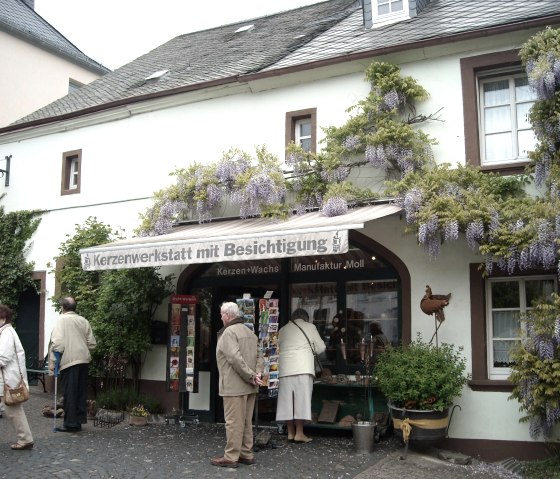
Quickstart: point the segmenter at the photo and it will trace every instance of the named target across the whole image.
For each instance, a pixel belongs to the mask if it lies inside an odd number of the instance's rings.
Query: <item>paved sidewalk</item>
[[[241,465],[236,469],[218,468],[209,464],[210,457],[222,454],[225,441],[224,425],[215,424],[181,425],[158,423],[152,423],[145,427],[132,427],[125,421],[111,428],[94,427],[91,421],[78,433],[53,433],[54,419],[42,417],[42,407],[52,401],[52,394],[44,394],[41,388],[32,387],[30,400],[24,405],[35,440],[35,448],[30,451],[11,451],[8,445],[15,440],[14,434],[5,418],[0,419],[0,478],[38,478],[135,478],[207,478],[306,479],[310,478],[357,479],[456,479],[470,477],[489,479],[502,479],[518,477],[495,465],[475,462],[467,466],[459,466],[435,459],[432,455],[423,455],[409,451],[406,460],[399,459],[404,450],[397,441],[385,439],[375,445],[373,454],[355,454],[351,436],[323,435],[313,431],[313,442],[308,444],[288,443],[286,436],[279,435],[275,429],[270,430],[275,447],[262,450],[256,453],[257,464],[252,466]]]

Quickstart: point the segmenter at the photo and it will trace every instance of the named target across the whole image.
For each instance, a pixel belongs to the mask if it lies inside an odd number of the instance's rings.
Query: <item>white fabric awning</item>
[[[341,216],[327,217],[315,212],[276,221],[264,218],[240,219],[182,226],[165,235],[127,239],[107,244],[80,250],[83,270],[119,269],[140,267],[206,263],[300,256],[324,255],[348,252],[348,229],[362,229],[365,223],[400,211],[399,206],[384,204],[356,208]]]

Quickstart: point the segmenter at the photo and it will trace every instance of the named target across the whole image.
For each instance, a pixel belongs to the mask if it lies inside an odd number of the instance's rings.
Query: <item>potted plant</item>
[[[143,405],[139,404],[139,405],[133,407],[130,412],[129,417],[129,424],[136,426],[145,426],[147,423],[147,419],[149,415],[149,410],[145,409]]]
[[[396,433],[407,443],[409,438],[420,441],[436,441],[446,436],[449,423],[449,410],[453,403],[454,398],[459,397],[468,378],[466,372],[466,360],[462,354],[462,348],[456,348],[450,344],[443,343],[438,346],[425,343],[419,334],[416,339],[409,344],[394,348],[390,347],[377,358],[374,372],[376,384],[388,401]]]

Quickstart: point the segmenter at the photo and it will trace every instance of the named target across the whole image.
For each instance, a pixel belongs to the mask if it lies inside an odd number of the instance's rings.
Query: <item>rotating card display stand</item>
[[[169,312],[169,326],[170,330],[168,348],[167,391],[177,391],[180,395],[180,413],[165,418],[167,424],[171,420],[185,428],[188,423],[196,425],[199,421],[198,415],[189,410],[189,394],[198,392],[198,361],[197,348],[199,344],[200,332],[200,314],[197,297],[193,295],[172,295],[170,299]]]
[[[258,299],[258,316],[255,310],[255,299],[250,298],[249,294],[243,296],[245,297],[236,300],[245,321],[245,325],[258,334],[258,346],[264,358],[264,366],[262,378],[264,383],[259,389],[255,405],[254,418],[254,426],[257,431],[259,427],[259,400],[262,398],[275,398],[278,394],[278,338],[279,316],[279,300],[271,298],[274,291],[267,291],[263,298]],[[255,323],[258,317],[258,324]]]

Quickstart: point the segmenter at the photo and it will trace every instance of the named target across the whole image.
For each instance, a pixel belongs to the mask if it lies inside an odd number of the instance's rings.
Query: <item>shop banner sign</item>
[[[339,254],[348,252],[348,230],[337,230],[292,234],[220,240],[177,241],[173,242],[129,245],[84,250],[81,254],[82,266],[85,271],[142,267],[224,262],[302,256]]]

